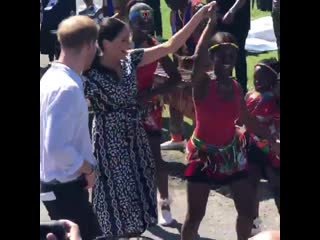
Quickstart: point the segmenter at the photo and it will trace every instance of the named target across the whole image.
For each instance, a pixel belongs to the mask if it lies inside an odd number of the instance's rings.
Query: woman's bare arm
[[[185,26],[175,34],[166,42],[156,46],[145,49],[144,55],[142,60],[139,65],[140,66],[146,65],[155,61],[169,54],[177,51],[187,40],[195,30],[196,28],[203,19],[213,12],[213,9],[216,3],[217,2],[213,1],[205,6],[197,12]]]

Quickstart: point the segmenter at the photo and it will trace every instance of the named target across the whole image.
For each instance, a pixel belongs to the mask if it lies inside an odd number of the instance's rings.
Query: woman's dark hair
[[[100,27],[98,35],[98,44],[101,50],[103,50],[103,40],[113,41],[123,29],[124,28],[126,24],[122,21],[116,18],[105,18],[100,25]]]
[[[275,58],[270,58],[268,59],[263,59],[258,62],[258,64],[262,64],[267,65],[271,68],[278,74],[280,73],[280,62]]]

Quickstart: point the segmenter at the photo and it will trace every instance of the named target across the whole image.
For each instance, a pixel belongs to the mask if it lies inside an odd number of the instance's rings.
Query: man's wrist
[[[84,174],[89,176],[93,174],[91,173],[94,173],[94,169],[95,170],[93,166],[91,166],[91,170],[89,172],[85,172]]]
[[[79,170],[80,173],[83,174],[89,175],[93,173],[94,169],[93,165],[88,162],[85,160],[82,165],[80,169]]]

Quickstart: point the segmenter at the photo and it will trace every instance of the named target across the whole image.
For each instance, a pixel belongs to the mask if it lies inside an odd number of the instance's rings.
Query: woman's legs
[[[246,240],[250,237],[254,219],[256,211],[255,206],[256,208],[256,197],[254,194],[253,186],[250,182],[249,178],[245,178],[234,182],[229,185],[231,189],[236,209],[238,213],[236,225],[237,237],[238,240]]]
[[[204,183],[196,183],[187,181],[187,202],[188,206],[186,218],[182,228],[181,236],[181,240],[193,240],[196,238],[199,226],[205,214],[208,197],[210,190],[209,185]]]

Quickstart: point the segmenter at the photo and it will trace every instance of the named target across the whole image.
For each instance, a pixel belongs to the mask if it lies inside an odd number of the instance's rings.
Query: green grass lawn
[[[248,82],[248,88],[250,89],[252,88],[253,72],[253,68],[256,63],[260,60],[266,58],[277,57],[277,53],[278,52],[274,51],[273,52],[269,52],[256,55],[250,54],[248,54],[247,59]],[[161,0],[161,10],[162,14],[163,30],[163,37],[167,39],[171,36],[171,30],[169,18],[170,11],[166,4],[164,0]],[[262,17],[270,15],[270,12],[263,12],[259,10],[258,10],[255,5],[255,8],[251,10],[251,19],[253,20]],[[163,112],[164,122],[164,128],[167,129],[168,125],[168,119],[169,115],[168,108],[167,106],[166,108]],[[185,117],[187,137],[190,136],[192,130],[191,125],[191,120]],[[169,137],[167,130],[164,134],[163,138],[166,139],[170,138]]]

